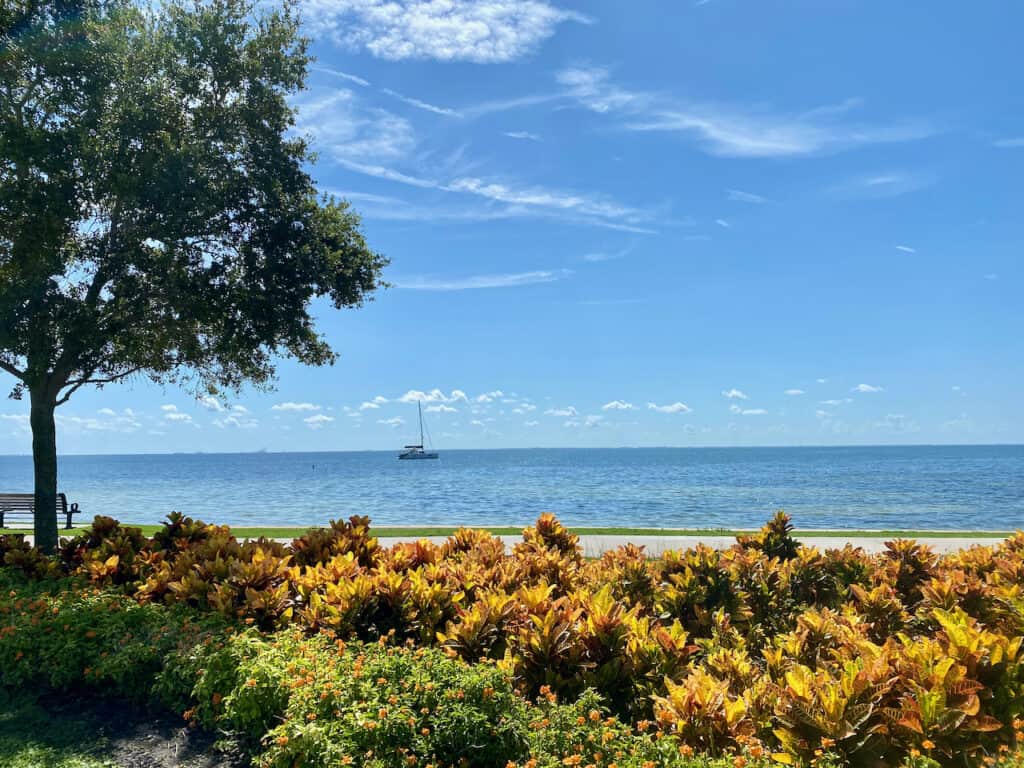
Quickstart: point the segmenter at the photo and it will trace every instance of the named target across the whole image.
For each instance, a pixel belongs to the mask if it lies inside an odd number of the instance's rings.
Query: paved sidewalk
[[[716,549],[726,549],[735,543],[735,537],[715,535],[580,535],[580,542],[585,557],[595,557],[626,544],[642,545],[649,557],[658,557],[668,550],[684,550],[703,544]],[[869,553],[876,553],[884,550],[884,543],[892,537],[837,536],[823,537],[808,537],[801,539],[797,537],[804,545],[816,547],[820,550],[843,548],[846,544],[862,548]],[[1004,540],[1001,536],[983,538],[973,537],[954,538],[940,537],[915,537],[914,541],[931,546],[937,553],[950,553],[976,545],[989,545]],[[423,538],[436,544],[443,544],[447,537],[442,536],[422,537],[379,537],[380,546],[389,547],[398,543],[414,542]],[[517,535],[498,535],[506,546],[506,551],[511,552],[514,545],[523,540]],[[282,543],[290,543],[293,539],[276,539]],[[28,534],[25,539],[31,544],[34,537]]]
[[[602,553],[629,543],[644,547],[649,556],[657,557],[670,550],[684,550],[703,544],[718,549],[730,548],[735,542],[735,537],[710,535],[706,536],[606,535],[581,535],[580,541],[585,557],[599,557]],[[863,548],[866,552],[875,553],[884,550],[884,543],[890,538],[876,537],[808,537],[801,540],[804,545],[816,547],[821,550],[843,547],[847,544]],[[938,553],[950,553],[976,545],[985,545],[999,542],[1003,537],[983,538],[935,538],[919,537],[916,541],[930,546]],[[383,537],[379,539],[381,545],[387,547],[397,543],[415,541],[416,537]],[[512,546],[522,539],[518,536],[504,535],[498,537],[504,542],[507,550],[511,551]],[[426,537],[431,541],[439,544],[445,542],[445,537]]]

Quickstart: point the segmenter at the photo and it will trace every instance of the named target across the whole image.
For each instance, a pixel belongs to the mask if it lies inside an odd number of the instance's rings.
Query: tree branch
[[[107,377],[99,378],[91,378],[94,369],[82,377],[75,379],[69,379],[62,387],[69,387],[66,393],[57,399],[56,405],[61,405],[67,402],[75,391],[86,385],[101,385],[119,381],[143,370],[146,366],[141,365],[130,368],[121,373]]]
[[[23,382],[25,381],[25,373],[19,370],[13,365],[2,360],[0,360],[0,368],[17,378]]]

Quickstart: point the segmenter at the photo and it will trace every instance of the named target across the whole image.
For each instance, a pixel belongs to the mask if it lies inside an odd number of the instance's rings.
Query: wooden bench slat
[[[5,517],[30,517],[34,516],[35,503],[34,494],[14,493],[0,493],[0,528],[5,527]],[[72,516],[81,512],[77,503],[69,505],[65,493],[57,493],[55,512],[60,517],[64,517],[66,522],[65,529],[73,529]]]

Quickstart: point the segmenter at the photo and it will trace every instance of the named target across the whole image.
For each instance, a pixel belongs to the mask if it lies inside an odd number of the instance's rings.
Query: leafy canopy
[[[274,376],[273,355],[280,353],[317,365],[334,361],[334,354],[314,326],[309,303],[324,296],[337,308],[359,306],[379,286],[386,260],[368,248],[348,203],[319,198],[306,166],[314,159],[305,140],[294,133],[295,115],[288,97],[303,88],[309,57],[292,4],[262,15],[244,0],[172,1],[156,7],[117,0],[6,0],[0,9],[0,368],[19,378],[15,397],[26,387],[59,405],[83,384],[103,384],[140,371],[162,381],[190,376],[212,391],[249,381],[264,385]]]

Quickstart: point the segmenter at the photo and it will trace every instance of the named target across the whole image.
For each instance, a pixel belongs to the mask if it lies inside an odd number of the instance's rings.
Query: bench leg
[[[66,525],[64,529],[69,530],[73,528],[72,521],[72,514],[70,511],[66,513]]]

